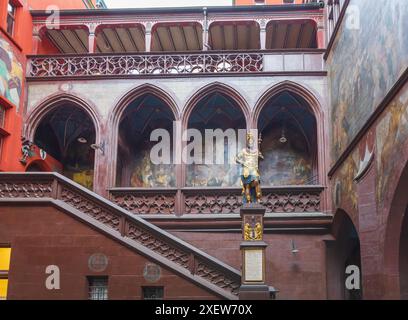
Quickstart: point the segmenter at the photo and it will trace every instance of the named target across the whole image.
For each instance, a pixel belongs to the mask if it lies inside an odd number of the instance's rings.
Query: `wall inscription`
[[[264,280],[263,277],[263,253],[262,249],[256,250],[245,250],[244,256],[245,274],[245,281],[247,282],[251,282],[255,281],[259,282]]]

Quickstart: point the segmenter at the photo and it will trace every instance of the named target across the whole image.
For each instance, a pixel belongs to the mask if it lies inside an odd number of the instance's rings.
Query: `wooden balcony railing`
[[[110,190],[110,199],[119,206],[135,214],[174,214],[178,215],[189,214],[239,214],[239,210],[242,204],[242,196],[240,188],[184,188],[177,192],[177,189],[143,189],[121,188],[114,188]],[[261,204],[265,206],[268,213],[315,213],[321,211],[321,195],[324,189],[322,186],[308,185],[303,186],[264,187]],[[182,205],[176,206],[177,202]]]
[[[28,60],[27,78],[32,80],[47,79],[70,78],[131,77],[162,76],[181,76],[201,74],[211,75],[260,73],[275,72],[323,72],[322,50],[312,50],[310,51],[294,51],[286,52],[264,51],[236,52],[195,53],[175,54],[144,54],[104,55],[99,54],[89,55],[64,55],[42,56],[30,56]]]

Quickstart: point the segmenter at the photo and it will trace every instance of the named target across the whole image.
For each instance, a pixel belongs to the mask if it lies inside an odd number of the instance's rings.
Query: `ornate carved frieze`
[[[239,213],[239,209],[242,204],[242,198],[239,191],[234,194],[233,192],[225,194],[221,191],[218,193],[212,193],[214,192],[206,193],[191,194],[189,193],[185,194],[185,212],[189,214],[216,214],[221,213],[225,214],[234,213]]]
[[[148,231],[136,225],[137,224],[129,223],[126,235],[127,237],[140,243],[144,246],[166,258],[175,263],[185,268],[189,268],[189,253],[167,243],[161,240],[155,235]]]
[[[205,279],[223,289],[231,292],[232,294],[237,295],[239,290],[240,284],[240,280],[236,277],[231,277],[227,276],[225,272],[222,272],[211,266],[207,263],[199,260],[197,264],[196,270],[195,274]]]
[[[301,187],[283,188],[276,187],[270,188],[263,188],[263,194],[260,203],[267,208],[267,213],[320,212],[320,196],[323,188],[319,187],[311,187],[299,186]],[[190,214],[221,214],[239,213],[239,209],[242,204],[242,196],[241,189],[210,189],[198,190],[189,189],[184,192],[184,202],[185,208],[184,212]]]
[[[270,191],[264,189],[264,194],[262,198],[261,204],[267,208],[266,212],[275,213],[288,213],[297,212],[301,213],[306,212],[320,212],[320,198],[321,190],[309,190],[311,191],[303,190],[286,190],[281,191],[277,190],[268,190]]]
[[[60,200],[61,200],[70,205],[76,209],[80,211],[113,229],[120,232],[120,215],[115,214],[111,211],[106,209],[101,205],[91,200],[86,198],[78,193],[70,190],[64,187],[61,192]]]
[[[17,181],[15,182],[0,182],[0,198],[41,198],[52,197],[52,181],[40,182]]]
[[[263,54],[253,53],[217,53],[212,54],[167,55],[109,55],[65,56],[43,57],[32,57],[29,62],[29,68],[28,77],[51,77],[55,78],[64,77],[85,77],[122,76],[165,75],[199,74],[218,73],[242,73],[259,72],[263,71]]]
[[[111,194],[111,200],[116,204],[126,210],[134,214],[175,214],[175,191],[170,193],[161,192],[153,193],[149,192],[145,194],[131,191],[125,192],[126,191],[116,192],[112,191]]]

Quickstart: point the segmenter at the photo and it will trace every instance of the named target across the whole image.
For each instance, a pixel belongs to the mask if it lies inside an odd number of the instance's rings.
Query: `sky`
[[[142,8],[165,7],[180,7],[203,6],[227,6],[232,4],[232,0],[104,0],[108,8]]]

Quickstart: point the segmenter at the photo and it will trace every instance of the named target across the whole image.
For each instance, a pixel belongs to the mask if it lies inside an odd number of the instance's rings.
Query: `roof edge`
[[[71,16],[75,15],[90,16],[128,15],[135,14],[181,13],[200,13],[205,11],[214,13],[231,12],[270,12],[293,11],[318,10],[324,7],[324,3],[318,2],[317,3],[297,4],[268,5],[236,6],[223,6],[201,7],[175,7],[153,8],[129,8],[107,9],[90,9],[60,10],[60,16]],[[32,17],[41,16],[47,16],[51,13],[46,10],[30,10]]]

